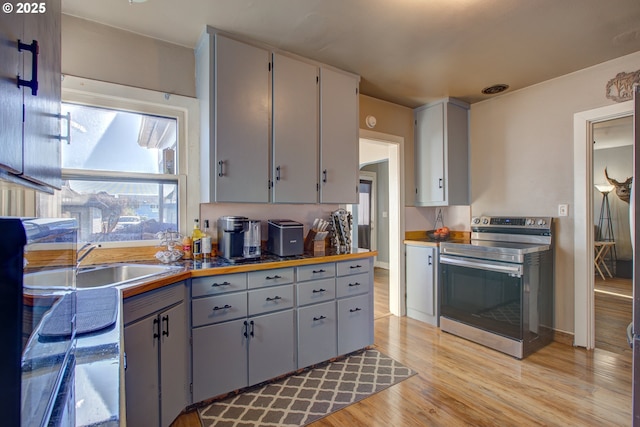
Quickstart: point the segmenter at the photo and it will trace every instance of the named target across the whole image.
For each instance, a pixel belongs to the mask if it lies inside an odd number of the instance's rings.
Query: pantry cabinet
[[[407,316],[433,325],[438,326],[439,322],[438,287],[437,273],[438,253],[438,248],[420,245],[414,245],[406,244],[406,296]]]
[[[124,345],[126,357],[125,387],[127,425],[168,426],[190,402],[189,338],[187,332],[187,314],[185,300],[185,282],[125,299],[123,305],[123,313],[125,322],[124,333]]]
[[[232,39],[219,34],[207,34],[196,48],[196,88],[201,110],[201,202],[242,202],[269,203],[270,114],[271,54],[268,50]]]
[[[358,168],[358,89],[359,77],[292,54],[287,53],[258,42],[243,40],[208,26],[196,49],[196,92],[200,101],[201,131],[201,202],[303,203],[357,203]]]
[[[43,3],[18,3],[14,6],[39,7],[38,13],[4,13],[0,15],[0,89],[0,126],[2,130],[2,143],[0,147],[0,176],[6,180],[49,192],[61,187],[60,130],[61,71],[61,0],[54,0]],[[18,78],[26,84],[18,88]]]
[[[449,98],[441,101],[425,105],[414,110],[415,122],[415,179],[416,187],[415,206],[434,206],[465,205],[469,204],[469,170],[468,103]]]
[[[359,164],[358,93],[359,80],[355,76],[331,69],[325,66],[320,69],[320,203],[358,203],[358,186],[359,180],[358,167],[353,166]]]

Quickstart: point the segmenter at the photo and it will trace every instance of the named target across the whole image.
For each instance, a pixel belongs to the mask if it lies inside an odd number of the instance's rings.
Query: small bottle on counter
[[[203,260],[206,262],[210,261],[212,254],[212,242],[210,233],[209,228],[209,220],[205,219],[204,222],[204,229],[203,234],[201,238],[201,248]]]
[[[188,259],[186,260],[192,259],[192,240],[190,236],[184,236],[183,240],[182,241],[182,250],[184,254],[182,259]]]
[[[203,234],[199,226],[199,219],[194,219],[193,229],[191,239],[192,237],[192,252],[194,260],[202,260],[202,238]]]

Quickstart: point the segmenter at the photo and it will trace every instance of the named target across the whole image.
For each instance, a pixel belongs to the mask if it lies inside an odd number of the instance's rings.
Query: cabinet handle
[[[362,268],[362,266],[361,265],[357,265],[353,266],[353,265],[348,268],[353,269]]]
[[[219,177],[223,177],[224,175],[223,167],[224,163],[224,161],[220,160],[218,162],[218,175]]]
[[[29,81],[21,79],[18,74],[17,81],[17,85],[19,88],[23,86],[29,87],[33,96],[37,96],[38,86],[38,64],[39,46],[37,41],[33,40],[31,44],[22,43],[20,39],[18,39],[18,51],[22,52],[24,50],[31,52],[32,56],[32,67],[31,80]]]
[[[327,169],[324,169],[322,173],[323,174],[323,178],[322,179],[323,183],[326,183],[327,181]]]
[[[354,287],[362,285],[358,282],[354,282],[356,283],[349,283],[348,286],[350,287]]]
[[[326,292],[326,290],[322,288],[318,289],[320,290],[313,289],[312,291],[313,293],[317,293]]]
[[[276,181],[279,181],[281,178],[281,166],[277,166],[276,169]]]
[[[226,303],[223,307],[215,306],[213,309],[213,311],[223,310],[227,309],[232,308],[232,306],[227,304]]]
[[[357,312],[362,310],[362,309],[357,307],[353,309],[348,310],[350,311],[348,312],[354,313],[352,312]]]
[[[166,321],[166,327],[167,328],[163,327],[162,335],[168,337],[169,335],[169,317],[168,315],[162,317],[162,322],[165,323]]]
[[[318,270],[313,270],[312,272],[313,274],[317,274],[326,272],[326,270],[322,269]]]
[[[244,326],[244,330],[243,334],[245,338],[248,338],[248,322],[246,321],[243,322]]]
[[[439,181],[439,187],[437,188],[442,189],[443,187],[443,178],[440,178]]]
[[[65,120],[67,121],[66,132],[66,136],[59,135],[58,138],[61,141],[66,141],[67,145],[70,145],[71,139],[71,112],[67,112],[67,114],[62,115],[58,115],[61,120]]]
[[[428,257],[428,265],[430,265],[431,267],[432,263],[432,257],[430,254]]]
[[[153,337],[154,339],[158,339],[160,338],[159,329],[159,321],[157,317],[153,320]]]
[[[252,338],[253,336],[254,338],[254,331],[255,325],[253,320],[251,322],[250,320],[251,330],[250,334]]]
[[[272,298],[267,296],[266,301],[275,301],[280,300],[283,298],[279,296],[276,296]]]
[[[322,315],[318,317],[313,317],[313,321],[317,321],[326,319],[326,317]]]
[[[274,280],[282,278],[281,276],[277,275],[273,276],[266,276],[265,279],[268,280]]]
[[[216,287],[227,286],[231,285],[231,283],[226,281],[225,282],[219,283],[216,282],[212,283],[211,287]]]

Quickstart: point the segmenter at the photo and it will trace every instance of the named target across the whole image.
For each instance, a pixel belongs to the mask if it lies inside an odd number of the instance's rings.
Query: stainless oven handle
[[[475,269],[509,274],[516,277],[521,277],[523,273],[522,265],[518,264],[511,264],[466,258],[451,257],[442,254],[439,259],[440,263],[453,265]]]

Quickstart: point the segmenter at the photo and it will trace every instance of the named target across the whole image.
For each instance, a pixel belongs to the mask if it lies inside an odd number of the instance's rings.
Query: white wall
[[[606,83],[620,72],[632,72],[640,69],[640,51],[626,56],[521,90],[472,105],[470,112],[471,176],[471,214],[543,215],[557,217],[558,203],[570,204],[569,216],[557,219],[555,230],[556,246],[555,328],[567,332],[574,332],[573,218],[573,118],[574,113],[614,104],[605,95]]]

